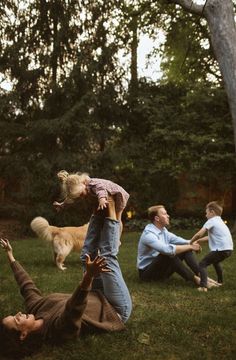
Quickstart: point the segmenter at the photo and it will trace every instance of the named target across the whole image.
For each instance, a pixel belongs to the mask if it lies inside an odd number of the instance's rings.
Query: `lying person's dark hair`
[[[2,318],[0,321],[0,340],[1,344],[0,349],[0,359],[14,359],[16,360],[24,358],[25,356],[29,356],[36,352],[41,348],[42,344],[42,337],[37,334],[30,334],[24,341],[20,340],[20,332],[14,329],[8,329],[3,323]]]

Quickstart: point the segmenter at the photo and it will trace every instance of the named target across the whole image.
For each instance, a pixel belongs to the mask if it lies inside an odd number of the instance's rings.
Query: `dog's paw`
[[[59,264],[57,265],[59,269],[63,271],[67,269],[67,267],[62,264]]]

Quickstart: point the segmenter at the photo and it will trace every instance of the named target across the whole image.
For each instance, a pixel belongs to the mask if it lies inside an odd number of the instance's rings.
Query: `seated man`
[[[0,244],[6,251],[11,267],[25,303],[26,313],[17,312],[14,316],[10,315],[0,320],[0,333],[1,343],[0,352],[13,358],[30,353],[43,342],[54,343],[62,343],[67,339],[91,332],[98,331],[119,331],[125,328],[124,324],[129,318],[132,306],[129,292],[122,276],[117,257],[120,232],[120,223],[116,220],[114,204],[109,202],[109,216],[101,221],[98,215],[94,215],[91,220],[92,224],[88,230],[88,237],[96,236],[96,242],[100,255],[91,260],[90,256],[86,255],[86,269],[81,282],[72,295],[60,293],[43,296],[25,270],[14,258],[12,248],[8,240],[1,239]],[[101,276],[103,292],[91,289],[94,277]]]
[[[199,251],[200,247],[199,244],[190,244],[190,242],[169,232],[166,228],[169,224],[169,216],[165,208],[161,205],[149,207],[148,212],[151,223],[146,226],[140,238],[138,246],[137,266],[139,271],[139,275],[140,279],[145,281],[156,280],[162,280],[170,277],[175,272],[179,274],[183,279],[194,282],[197,285],[199,285],[199,268],[192,251]],[[182,263],[183,259],[189,267],[187,267]]]

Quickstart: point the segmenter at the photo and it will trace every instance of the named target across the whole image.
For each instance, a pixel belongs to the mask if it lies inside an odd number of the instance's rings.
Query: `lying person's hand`
[[[110,272],[111,270],[107,267],[106,260],[102,257],[98,256],[92,261],[89,255],[87,253],[86,256],[86,270],[87,274],[91,277],[95,277],[99,275],[100,273],[105,272]]]
[[[13,250],[11,245],[8,239],[4,238],[0,238],[0,246],[6,251],[8,258],[10,262],[14,262],[15,260],[14,256],[13,255]]]
[[[2,248],[8,252],[12,252],[12,248],[8,239],[4,238],[0,238],[0,244]]]

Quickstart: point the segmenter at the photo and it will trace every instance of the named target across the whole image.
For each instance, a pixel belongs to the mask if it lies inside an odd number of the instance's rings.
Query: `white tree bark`
[[[200,15],[202,14],[203,10],[203,5],[199,5],[195,3],[191,0],[172,0],[171,2],[181,5],[184,9],[192,13],[194,13]]]
[[[232,0],[206,0],[205,5],[198,5],[194,3],[194,0],[172,0],[172,2],[178,4],[184,8],[185,10],[195,14],[204,16],[206,18],[209,28],[212,45],[217,62],[218,61],[227,94],[233,122],[234,134],[234,138],[235,150],[236,148],[236,29],[234,17],[235,16],[233,4]]]

